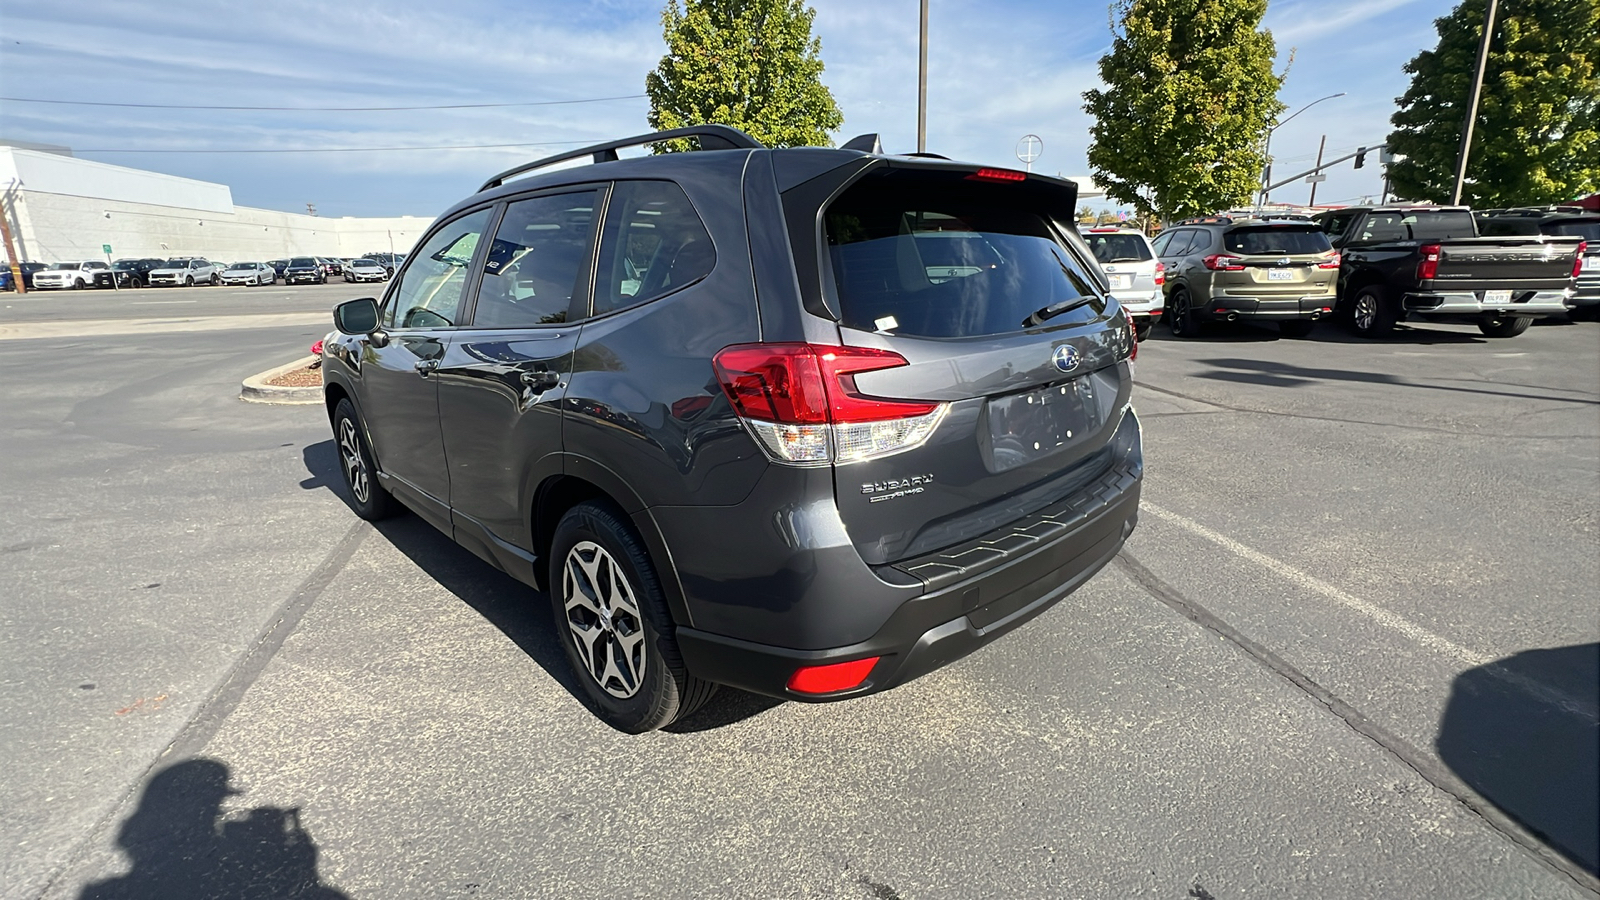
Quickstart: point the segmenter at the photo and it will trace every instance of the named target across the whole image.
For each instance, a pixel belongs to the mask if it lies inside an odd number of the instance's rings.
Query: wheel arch
[[[533,554],[546,564],[535,566],[535,576],[541,589],[549,590],[549,557],[556,527],[563,515],[575,505],[588,501],[603,501],[615,506],[633,526],[645,545],[675,624],[691,628],[693,623],[669,548],[654,518],[635,491],[613,472],[589,459],[568,455],[563,473],[548,476],[535,488],[530,506],[530,531]]]

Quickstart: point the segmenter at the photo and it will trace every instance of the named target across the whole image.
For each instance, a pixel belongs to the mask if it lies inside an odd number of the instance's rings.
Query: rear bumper
[[[1568,290],[1549,290],[1545,291],[1513,290],[1509,302],[1488,302],[1482,291],[1408,293],[1402,296],[1403,312],[1424,315],[1476,315],[1485,313],[1519,317],[1535,317],[1563,314],[1571,304],[1572,292]]]
[[[678,628],[677,640],[687,668],[697,676],[759,694],[812,702],[839,700],[889,689],[953,662],[1036,617],[1087,581],[1114,557],[1136,525],[1142,477],[1142,453],[1136,440],[1132,449],[1095,480],[1056,503],[972,541],[924,557],[879,568],[898,570],[900,579],[918,578],[928,589],[902,602],[867,639],[819,649],[799,649],[751,641],[691,628]],[[866,680],[857,687],[829,694],[803,694],[788,689],[788,679],[801,667],[842,662],[880,656]],[[872,594],[875,585],[862,583],[862,594]]]
[[[1201,318],[1216,320],[1251,319],[1257,318],[1278,320],[1289,319],[1316,319],[1333,314],[1336,298],[1333,293],[1281,297],[1250,297],[1230,295],[1214,296],[1206,301],[1203,309],[1197,307],[1195,311]]]

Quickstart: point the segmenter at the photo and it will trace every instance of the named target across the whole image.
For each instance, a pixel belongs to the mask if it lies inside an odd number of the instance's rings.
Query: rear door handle
[[[520,376],[523,384],[537,394],[558,386],[560,382],[560,374],[550,371],[523,371]]]
[[[439,366],[439,361],[436,359],[425,359],[417,361],[413,366],[419,375],[425,378],[430,374],[436,371]]]

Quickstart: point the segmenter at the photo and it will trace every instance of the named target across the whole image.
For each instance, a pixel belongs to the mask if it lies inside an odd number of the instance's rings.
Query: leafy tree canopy
[[[1600,0],[1502,0],[1498,8],[1462,198],[1468,206],[1492,207],[1554,203],[1574,199],[1600,189]],[[1436,49],[1422,52],[1404,67],[1414,78],[1391,121],[1395,128],[1387,141],[1390,152],[1405,156],[1387,169],[1398,197],[1442,203],[1449,201],[1485,14],[1485,0],[1466,0],[1434,23],[1440,38]]]
[[[1112,6],[1114,42],[1111,51],[1100,59],[1099,70],[1106,89],[1085,92],[1085,109],[1094,117],[1088,159],[1095,178],[1113,199],[1166,219],[1203,214],[1245,203],[1257,186],[1265,162],[1261,144],[1267,129],[1284,107],[1276,98],[1283,78],[1272,70],[1276,47],[1271,33],[1259,29],[1267,0],[1119,0]]]
[[[668,52],[645,80],[651,106],[648,121],[657,130],[712,123],[738,127],[770,147],[831,146],[830,132],[842,125],[842,116],[831,93],[821,81],[820,41],[810,33],[815,13],[801,0],[687,0],[681,9],[677,0],[670,0],[661,15]],[[658,149],[686,149],[677,145]]]

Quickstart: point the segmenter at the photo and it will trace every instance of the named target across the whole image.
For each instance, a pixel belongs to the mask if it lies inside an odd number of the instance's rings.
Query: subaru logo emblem
[[[1071,345],[1060,345],[1054,352],[1052,358],[1055,367],[1063,373],[1071,372],[1078,367],[1080,360],[1078,352]]]
[[[1286,257],[1278,259],[1277,263],[1280,266],[1287,266],[1293,261],[1289,258]]]

